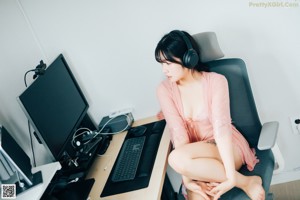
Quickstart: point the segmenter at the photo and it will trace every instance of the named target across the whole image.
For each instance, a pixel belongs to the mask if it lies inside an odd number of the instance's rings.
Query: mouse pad
[[[94,179],[88,179],[86,180],[77,182],[69,184],[67,187],[67,188],[57,195],[57,199],[60,200],[72,199],[73,200],[83,200],[88,199],[89,194],[93,185],[95,181]]]
[[[144,146],[143,150],[137,171],[136,176],[133,180],[117,182],[113,182],[111,179],[116,163],[113,167],[108,179],[100,196],[103,197],[123,193],[140,189],[148,187],[151,176],[152,171],[155,160],[162,135],[166,124],[165,120],[160,121],[154,122],[147,124],[145,124],[139,127],[133,127],[129,129],[125,140],[132,137],[144,135],[146,136],[145,146]],[[133,132],[130,132],[132,128]],[[117,158],[118,160],[119,154]]]

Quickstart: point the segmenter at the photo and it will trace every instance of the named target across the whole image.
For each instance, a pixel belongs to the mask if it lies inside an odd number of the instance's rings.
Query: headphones
[[[188,68],[190,69],[196,66],[199,60],[199,57],[197,52],[193,48],[190,40],[182,31],[178,30],[175,30],[171,32],[173,32],[182,37],[182,38],[185,42],[185,45],[186,43],[188,49],[185,53],[183,57],[183,65]]]

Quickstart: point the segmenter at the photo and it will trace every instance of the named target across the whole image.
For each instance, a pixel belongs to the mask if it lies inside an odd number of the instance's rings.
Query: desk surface
[[[148,187],[142,189],[124,193],[100,198],[100,195],[103,189],[111,171],[127,132],[124,132],[113,136],[113,140],[112,140],[108,149],[104,155],[96,157],[93,164],[90,169],[87,178],[94,178],[95,182],[89,195],[91,200],[137,200],[141,199],[146,200],[156,200],[160,199],[161,194],[165,176],[167,165],[167,158],[171,147],[170,143],[170,139],[167,127],[166,127],[162,137],[154,165],[150,181]],[[155,117],[152,117],[134,122],[133,126],[136,126],[153,122],[159,120]]]
[[[34,168],[32,170],[33,173],[40,171],[42,172],[43,182],[17,195],[16,199],[19,200],[36,200],[40,199],[47,187],[54,175],[55,175],[56,171],[61,169],[61,166],[59,162],[53,162],[55,163],[51,163]]]

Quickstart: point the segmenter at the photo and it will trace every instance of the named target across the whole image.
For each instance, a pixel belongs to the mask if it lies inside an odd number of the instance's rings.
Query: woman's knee
[[[169,154],[168,161],[169,165],[177,172],[181,174],[183,174],[186,169],[189,162],[189,159],[187,155],[184,155],[184,153],[180,151],[175,149]]]

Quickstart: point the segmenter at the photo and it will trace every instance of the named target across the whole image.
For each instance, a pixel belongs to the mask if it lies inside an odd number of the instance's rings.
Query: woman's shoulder
[[[162,81],[161,82],[158,86],[157,89],[163,89],[163,88],[168,90],[172,88],[172,83],[167,79],[166,79]]]
[[[168,80],[167,79],[163,80],[158,86],[157,89],[157,93],[161,95],[165,95],[169,93],[171,93],[172,89],[172,83]]]
[[[225,78],[225,76],[219,73],[215,72],[203,72],[205,75],[206,76],[212,79],[217,78],[215,79],[220,78]]]
[[[210,83],[221,82],[227,82],[227,80],[225,76],[221,74],[214,72],[205,72],[205,74],[204,72],[205,76]]]

